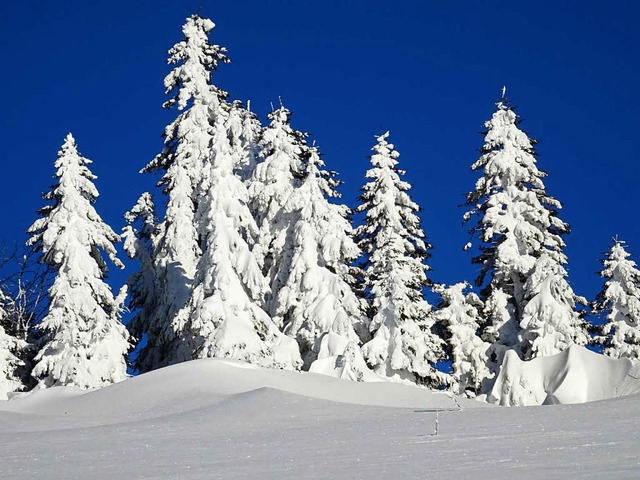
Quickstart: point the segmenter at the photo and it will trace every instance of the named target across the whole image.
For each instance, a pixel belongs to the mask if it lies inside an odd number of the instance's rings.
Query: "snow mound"
[[[241,394],[266,388],[317,399],[350,404],[391,407],[440,409],[448,410],[457,408],[454,402],[447,393],[429,391],[425,389],[386,382],[372,383],[361,383],[333,378],[324,375],[260,368],[243,362],[225,359],[203,359],[183,363],[144,374],[105,388],[81,394],[75,389],[60,387],[37,391],[0,403],[0,409],[8,412],[31,413],[42,415],[64,415],[88,417],[98,416],[109,420],[151,418],[190,411],[220,403]],[[482,407],[481,402],[459,399],[467,407]]]
[[[578,346],[572,346],[568,350],[549,357],[539,357],[529,361],[522,361],[514,351],[508,351],[504,358],[504,362],[491,392],[488,397],[489,402],[505,406],[518,406],[584,403],[640,393],[640,363],[629,359],[615,359],[598,354]]]
[[[89,393],[63,387],[41,390],[0,403],[0,415],[0,477],[16,480],[40,478],[54,480],[134,478],[201,480],[232,479],[385,479],[389,478],[447,480],[453,478],[538,480],[542,478],[592,480],[637,478],[639,442],[636,426],[640,423],[639,395],[580,405],[561,405],[550,408],[493,408],[487,403],[460,400],[463,410],[450,409],[452,401],[447,395],[389,382],[357,383],[315,374],[268,370],[221,358],[188,362],[159,370]]]

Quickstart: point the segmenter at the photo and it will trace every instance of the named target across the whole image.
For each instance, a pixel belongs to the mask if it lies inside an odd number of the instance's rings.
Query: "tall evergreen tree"
[[[452,369],[453,389],[456,394],[465,394],[469,396],[474,396],[483,392],[483,384],[491,375],[488,365],[487,351],[491,345],[482,340],[478,334],[480,329],[481,315],[483,304],[474,292],[464,293],[469,286],[465,281],[448,287],[439,285],[434,288],[442,296],[442,302],[435,315],[442,323],[447,332],[447,337],[446,341],[452,357]]]
[[[259,227],[258,241],[254,250],[271,287],[271,294],[267,300],[266,311],[276,317],[274,300],[289,274],[293,252],[293,227],[300,207],[293,202],[289,201],[294,191],[302,185],[303,171],[303,157],[306,151],[305,139],[306,135],[291,128],[290,121],[291,112],[283,106],[268,115],[270,123],[263,133],[259,148],[264,158],[257,165],[249,184],[249,192],[253,212]]]
[[[33,374],[43,386],[70,385],[82,388],[98,388],[127,378],[124,356],[130,348],[128,333],[120,321],[126,286],[115,299],[111,290],[105,282],[107,267],[102,252],[119,268],[124,268],[116,256],[115,244],[120,238],[100,217],[93,206],[99,194],[92,181],[96,178],[87,166],[91,161],[79,155],[74,138],[68,134],[55,164],[57,184],[43,197],[51,203],[40,210],[41,217],[28,229],[31,236],[28,244],[41,254],[41,261],[56,268],[56,276],[49,293],[51,301],[48,313],[39,326],[45,331],[44,343],[36,358]]]
[[[210,20],[194,15],[187,19],[182,29],[185,38],[170,49],[168,63],[176,66],[164,79],[166,91],[172,97],[162,105],[169,109],[175,107],[182,113],[164,130],[164,147],[161,153],[141,171],[145,172],[164,171],[160,184],[168,197],[165,218],[158,226],[153,239],[153,261],[156,274],[157,302],[153,313],[145,319],[146,325],[141,327],[148,335],[148,341],[140,354],[139,368],[142,372],[191,358],[191,352],[184,348],[182,337],[191,315],[189,301],[201,252],[201,240],[197,227],[197,213],[203,194],[209,190],[209,172],[214,131],[213,122],[219,116],[227,117],[228,104],[225,100],[227,93],[212,84],[212,75],[220,63],[229,63],[225,48],[209,43],[208,36],[214,25]]]
[[[491,357],[494,370],[499,364],[506,348],[514,348],[522,358],[530,358],[537,355],[548,355],[563,349],[572,343],[584,344],[587,339],[581,317],[574,309],[575,302],[584,300],[575,295],[566,281],[566,271],[562,266],[567,263],[562,236],[569,232],[569,226],[557,217],[562,204],[547,194],[543,180],[547,174],[538,169],[534,147],[537,142],[531,139],[519,127],[520,119],[504,97],[497,105],[497,110],[486,124],[485,142],[481,150],[482,155],[471,168],[482,173],[473,191],[467,195],[467,205],[472,208],[464,215],[465,222],[476,218],[476,223],[470,231],[480,239],[479,255],[472,260],[481,266],[481,272],[476,282],[482,289],[485,321],[484,338],[493,344]],[[542,309],[545,301],[549,306]]]
[[[625,242],[616,239],[614,243],[602,261],[603,269],[599,275],[606,280],[592,307],[595,314],[604,314],[607,321],[603,329],[605,349],[604,353],[609,356],[617,358],[624,357],[640,359],[640,271],[625,248]]]
[[[389,131],[377,137],[371,158],[372,168],[365,173],[368,181],[363,188],[360,205],[356,211],[366,213],[365,224],[357,229],[358,245],[367,256],[365,268],[366,286],[370,293],[372,320],[370,326],[373,337],[363,348],[364,357],[377,373],[391,378],[435,385],[442,381],[442,374],[433,367],[443,354],[443,340],[434,331],[434,318],[431,314],[431,307],[424,297],[421,289],[432,284],[427,276],[428,266],[424,263],[430,257],[428,250],[432,247],[427,243],[417,213],[420,207],[409,197],[410,184],[400,178],[405,172],[397,167],[399,154],[387,140]]]
[[[339,197],[336,187],[339,183],[334,174],[323,169],[324,163],[314,145],[306,149],[303,166],[304,178],[301,186],[293,191],[284,210],[297,213],[292,232],[292,254],[282,286],[275,297],[272,311],[286,334],[298,340],[306,367],[319,357],[321,351],[323,356],[342,355],[349,342],[360,344],[362,340],[367,338],[367,324],[361,310],[360,302],[351,287],[353,279],[350,263],[359,256],[360,252],[352,237],[352,229],[349,217],[349,209],[343,205],[332,203],[328,199]]]

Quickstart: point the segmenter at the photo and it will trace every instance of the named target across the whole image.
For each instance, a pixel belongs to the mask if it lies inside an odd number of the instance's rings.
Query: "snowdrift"
[[[508,351],[498,376],[491,392],[488,397],[489,402],[505,406],[522,406],[550,404],[570,404],[591,402],[628,395],[640,392],[640,362],[624,359],[613,359],[578,346],[572,346],[567,350],[556,355],[548,357],[541,357],[528,361],[522,361],[514,351]]]
[[[235,396],[266,388],[327,401],[363,405],[408,408],[421,408],[450,410],[456,408],[456,404],[448,393],[433,392],[425,389],[386,382],[360,383],[333,378],[320,374],[295,372],[262,368],[238,361],[223,359],[203,359],[183,363],[154,371],[102,389],[87,392],[69,387],[58,387],[21,394],[6,402],[0,402],[0,410],[45,415],[62,415],[99,416],[103,418],[148,418],[189,411],[226,401]],[[462,399],[456,399],[468,407],[483,407],[480,402]]]
[[[315,374],[262,369],[226,359],[207,359],[171,366],[89,393],[69,388],[50,388],[0,402],[0,477],[17,480],[39,478],[53,480],[135,478],[202,480],[229,479],[385,479],[389,478],[447,480],[453,478],[538,480],[542,478],[610,480],[638,478],[640,395],[581,405],[508,409],[491,407],[488,403],[460,399],[461,411],[448,395],[389,382],[357,383]]]

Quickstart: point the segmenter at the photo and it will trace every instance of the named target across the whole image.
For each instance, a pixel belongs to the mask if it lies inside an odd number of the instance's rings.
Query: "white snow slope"
[[[479,402],[460,400],[461,411],[447,395],[390,383],[355,383],[313,374],[258,369],[242,363],[208,358],[158,370],[88,394],[69,388],[52,388],[0,403],[0,478],[23,479],[289,479],[463,479],[608,478],[606,480],[640,478],[640,395],[586,404],[507,408],[491,407]],[[436,414],[439,419],[438,435],[434,435]]]

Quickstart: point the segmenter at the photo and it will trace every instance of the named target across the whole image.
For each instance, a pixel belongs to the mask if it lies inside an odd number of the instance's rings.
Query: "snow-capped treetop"
[[[117,257],[114,243],[119,241],[119,236],[107,225],[102,220],[92,205],[99,195],[93,181],[98,177],[94,176],[86,165],[93,163],[79,154],[75,141],[70,132],[66,137],[55,163],[56,172],[54,176],[59,181],[54,189],[43,196],[54,203],[44,207],[38,212],[44,217],[35,221],[28,231],[31,235],[27,245],[33,246],[35,251],[43,251],[43,262],[53,266],[60,266],[64,259],[63,251],[68,247],[67,242],[79,242],[86,247],[90,245],[94,247],[89,253],[96,264],[75,265],[79,268],[94,270],[92,274],[101,277],[107,272],[107,266],[102,258],[98,249],[102,249],[118,268],[125,268]]]
[[[227,94],[221,89],[211,84],[211,73],[216,70],[220,63],[229,63],[230,59],[226,55],[226,48],[221,46],[209,43],[208,35],[215,26],[211,20],[195,14],[188,18],[182,28],[185,38],[170,49],[168,63],[177,65],[165,78],[164,83],[167,94],[173,93],[173,97],[165,102],[164,106],[170,108],[176,104],[179,110],[186,108],[189,100],[200,101],[208,101],[212,93],[219,98],[226,98]]]
[[[626,251],[626,242],[616,239],[606,256],[601,262],[604,268],[599,275],[606,279],[604,287],[593,304],[594,313],[607,313],[606,318],[611,322],[632,320],[636,325],[640,319],[640,310],[638,310],[640,299],[640,273],[635,262],[629,258],[631,254]]]
[[[365,264],[365,283],[370,295],[372,318],[370,328],[375,337],[362,348],[367,361],[380,374],[396,379],[426,382],[433,385],[438,384],[441,378],[432,366],[442,357],[443,341],[432,330],[434,321],[430,316],[431,307],[423,297],[422,288],[430,283],[426,275],[429,268],[424,262],[428,257],[428,247],[417,214],[419,207],[408,195],[411,185],[399,178],[405,172],[397,168],[399,154],[387,140],[389,132],[376,137],[377,143],[372,149],[374,153],[371,157],[372,168],[367,171],[366,176],[369,180],[364,186],[360,204],[356,211],[366,213],[365,223],[356,230],[359,246],[367,256]]]
[[[478,212],[484,216],[474,231],[480,232],[482,242],[493,244],[475,260],[483,265],[482,277],[491,268],[501,269],[501,265],[486,260],[500,256],[502,261],[509,261],[518,272],[523,273],[531,269],[536,258],[544,251],[560,263],[566,263],[566,258],[562,251],[565,245],[560,235],[568,232],[569,227],[556,216],[561,206],[560,202],[546,194],[543,178],[548,174],[538,169],[534,147],[538,141],[531,139],[519,127],[520,119],[505,98],[497,103],[497,110],[486,124],[485,142],[481,150],[482,155],[472,166],[473,170],[482,170],[482,175],[476,183],[475,188],[467,197],[467,205],[473,208],[464,215],[465,222]]]
[[[141,228],[138,230],[140,238],[151,239],[156,226],[155,208],[152,195],[148,192],[143,192],[132,209],[125,213],[124,217],[129,227],[139,219],[141,220]]]
[[[249,104],[246,109],[241,102],[237,100],[232,102],[229,108],[229,115],[226,122],[230,145],[236,158],[236,169],[239,176],[245,181],[251,177],[259,160],[259,155],[260,151],[259,144],[262,132],[262,126],[256,114],[250,111]]]
[[[640,273],[635,262],[629,258],[630,254],[626,251],[625,242],[616,239],[606,256],[602,261],[603,269],[599,275],[606,279],[603,288],[593,303],[593,312],[600,314],[605,313],[608,321],[603,330],[604,334],[608,336],[605,340],[605,353],[610,356],[640,358]]]
[[[420,224],[420,219],[416,213],[421,209],[408,195],[411,185],[400,178],[405,172],[397,168],[399,153],[394,149],[394,145],[387,142],[389,131],[375,138],[378,143],[371,149],[375,152],[371,157],[372,168],[367,171],[366,178],[371,180],[362,188],[361,203],[357,208],[356,212],[366,212],[365,224],[356,229],[360,247],[369,257],[365,264],[372,282],[379,280],[384,281],[385,273],[385,261],[405,261],[408,276],[405,280],[410,282],[411,288],[418,289],[431,284],[425,274],[431,268],[423,262],[431,256],[428,251],[431,247],[425,240],[425,235]]]
[[[399,154],[391,143],[387,142],[389,131],[376,137],[377,143],[372,149],[375,153],[371,157],[372,168],[367,171],[366,178],[371,180],[363,187],[362,202],[357,211],[366,213],[367,220],[365,225],[359,228],[359,235],[376,236],[377,245],[367,244],[366,252],[371,253],[378,247],[384,245],[387,240],[381,233],[396,234],[402,235],[409,244],[404,247],[413,253],[426,259],[430,256],[428,252],[431,246],[424,241],[425,236],[420,225],[420,220],[416,213],[421,209],[408,195],[411,185],[400,178],[405,172],[397,168]],[[424,266],[425,270],[429,270],[429,266]]]
[[[220,63],[230,63],[229,58],[225,55],[226,48],[209,43],[208,35],[215,25],[211,20],[202,18],[196,14],[188,18],[183,28],[185,38],[170,49],[168,63],[176,65],[164,80],[166,93],[173,96],[163,104],[163,108],[171,108],[177,105],[178,110],[183,110],[189,106],[189,101],[193,100],[191,106],[164,130],[165,147],[161,153],[141,171],[150,172],[159,169],[167,170],[175,163],[187,163],[183,157],[194,156],[192,163],[194,167],[202,167],[203,157],[206,157],[211,131],[209,113],[216,115],[220,114],[219,109],[228,110],[228,105],[221,105],[229,94],[212,83],[212,74]],[[176,181],[171,175],[160,183],[170,190],[175,186],[171,184]],[[197,173],[193,171],[188,171],[194,182],[198,182]]]
[[[266,229],[275,223],[275,218],[287,201],[294,188],[299,187],[302,175],[302,157],[305,150],[305,140],[306,134],[292,129],[290,123],[291,112],[286,107],[282,106],[268,114],[269,124],[264,130],[260,144],[262,161],[257,165],[250,183],[249,191],[259,227]]]

